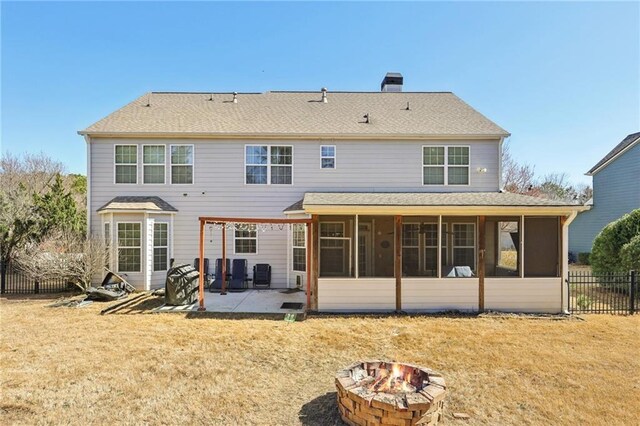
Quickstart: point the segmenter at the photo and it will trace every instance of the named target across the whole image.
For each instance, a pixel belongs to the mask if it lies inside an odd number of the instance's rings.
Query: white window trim
[[[441,187],[445,186],[460,187],[467,187],[471,186],[471,149],[470,145],[422,145],[421,152],[421,176],[422,186],[429,187]],[[448,165],[448,148],[455,148],[457,147],[468,148],[469,152],[469,165]],[[444,148],[444,165],[424,165],[424,147],[434,148]],[[424,184],[424,167],[444,167],[444,184]],[[468,167],[468,184],[448,184],[448,171],[449,167]]]
[[[142,169],[142,184],[151,186],[155,185],[157,186],[166,184],[167,166],[167,155],[166,144],[143,144],[142,147],[141,159]],[[145,164],[144,157],[144,148],[148,146],[155,147],[159,147],[159,146],[163,147],[164,153],[164,163],[153,163]],[[161,165],[164,167],[163,179],[163,183],[145,183],[145,166],[157,166]]]
[[[103,224],[103,230],[102,228],[103,235],[103,239],[107,255],[106,263],[111,270],[112,248],[113,244],[112,243],[113,231],[111,227],[111,222],[106,220]],[[108,236],[106,231],[108,226],[109,231]]]
[[[453,266],[463,266],[461,265],[455,265],[455,249],[458,248],[473,248],[473,264],[472,270],[477,272],[477,236],[477,228],[475,222],[453,222],[451,228],[452,235],[451,244],[451,253]],[[473,228],[474,242],[473,246],[459,246],[455,245],[455,235],[454,233],[455,225],[471,225]]]
[[[170,257],[169,254],[169,250],[170,226],[168,222],[154,222],[153,233],[154,231],[153,240],[152,250],[153,255],[153,259],[152,272],[164,272],[168,270],[170,265],[169,266],[169,261]],[[155,270],[155,248],[165,248],[167,254],[166,261],[167,269],[161,269]],[[165,225],[166,227],[167,240],[165,246],[155,246],[155,225]]]
[[[255,224],[255,237],[237,237],[236,234],[236,229],[233,230],[233,251],[234,255],[250,256],[254,256],[258,254],[259,252],[259,247],[258,236],[259,230],[257,224]],[[236,240],[252,240],[250,239],[255,239],[255,245],[256,249],[255,253],[240,253],[236,252]]]
[[[244,144],[244,162],[243,175],[244,185],[251,186],[271,185],[276,187],[281,186],[294,186],[294,145],[270,144]],[[291,165],[273,165],[276,166],[291,166],[291,184],[271,184],[271,147],[291,147]],[[254,183],[247,183],[247,166],[267,166],[267,180],[266,184]],[[247,164],[247,147],[257,147],[267,147],[267,164]]]
[[[141,273],[144,261],[143,254],[143,246],[145,238],[144,236],[143,221],[117,221],[116,224],[116,254],[115,259],[116,267],[116,271],[120,274],[119,255],[119,248],[138,248],[140,251],[140,267],[138,271],[122,271],[123,274],[130,273]],[[133,247],[127,246],[121,247],[119,243],[119,224],[140,224],[140,247]]]
[[[137,185],[139,181],[139,169],[138,165],[140,161],[139,160],[139,149],[138,145],[134,144],[115,144],[113,151],[113,181],[114,185]],[[118,165],[134,165],[131,163],[119,163],[121,164],[116,163],[116,152],[117,148],[123,146],[132,146],[136,147],[136,164],[135,162],[136,172],[135,174],[136,178],[136,183],[120,183],[116,182],[117,178],[116,170]]]
[[[336,145],[321,145],[320,148],[320,162],[319,166],[321,170],[333,170],[337,169],[337,149]],[[322,165],[322,160],[325,159],[333,159],[334,165],[332,168],[323,168]],[[334,155],[332,156],[323,156],[322,151],[324,147],[329,147],[333,148]]]
[[[348,251],[348,255],[349,263],[345,278],[354,278],[350,276],[351,272],[353,259],[352,260],[353,251],[354,239],[357,239],[358,234],[350,237],[321,237],[321,225],[324,223],[329,223],[333,224],[337,223],[342,225],[342,231],[343,235],[346,235],[346,222],[342,221],[323,221],[318,223],[318,235],[319,239],[318,250],[318,266],[322,265],[321,264],[321,259],[322,247],[321,240],[325,239],[328,240],[347,240],[349,248]],[[318,275],[320,276],[322,270],[318,269]]]
[[[196,155],[195,144],[170,144],[169,147],[168,157],[169,169],[169,184],[171,185],[186,186],[195,184],[195,171]],[[192,165],[191,163],[192,170],[192,183],[173,183],[172,172],[172,167],[173,165],[171,155],[172,157],[172,146],[192,146]],[[176,164],[176,166],[188,166],[188,164]]]
[[[294,257],[294,249],[304,249],[305,255],[305,269],[307,268],[307,250],[306,246],[307,238],[307,226],[304,224],[293,224],[295,225],[299,225],[303,227],[304,237],[304,246],[298,246],[294,245],[294,240],[293,236],[295,235],[295,231],[292,226],[291,232],[291,236],[292,235],[291,239],[292,251],[291,249],[292,259],[291,257],[292,262],[291,267],[293,272],[306,272],[306,270],[300,270],[295,269],[294,264],[295,266]]]
[[[418,249],[418,270],[422,270],[422,264],[424,263],[421,254],[421,245],[420,230],[421,222],[406,222],[402,221],[402,230],[404,235],[404,225],[418,225],[418,246],[408,246],[404,244],[404,239],[402,236],[401,240],[402,246],[401,244],[401,249]]]

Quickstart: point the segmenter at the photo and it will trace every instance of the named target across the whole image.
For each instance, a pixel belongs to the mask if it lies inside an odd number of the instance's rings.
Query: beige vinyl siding
[[[391,311],[395,310],[395,278],[362,278],[358,279],[340,278],[320,278],[318,281],[318,310],[327,312],[334,311],[343,311],[347,312],[364,311]]]
[[[402,288],[401,297],[403,310],[408,311],[433,312],[450,310],[471,311],[478,311],[479,293],[478,289],[479,283],[478,278],[402,278]]]
[[[490,310],[512,312],[555,313],[561,312],[562,284],[562,278],[485,278],[485,309]]]
[[[283,209],[300,200],[306,191],[374,191],[383,192],[438,191],[482,192],[498,190],[499,140],[494,140],[379,141],[331,141],[340,157],[337,169],[325,170],[319,168],[320,149],[327,141],[310,141],[246,140],[93,138],[91,142],[91,220],[93,233],[100,233],[101,222],[95,211],[116,196],[129,195],[159,196],[179,210],[174,219],[173,240],[173,256],[178,263],[191,263],[198,254],[198,216],[284,217]],[[114,144],[137,144],[141,156],[143,144],[194,144],[194,185],[171,185],[169,178],[164,185],[142,185],[142,169],[138,168],[138,184],[114,185]],[[446,186],[425,188],[422,184],[422,146],[429,145],[467,145],[471,147],[470,161],[471,177],[469,186]],[[293,145],[293,185],[246,185],[244,157],[246,144]],[[273,271],[272,282],[275,287],[287,287],[289,236],[287,230],[280,231],[276,229],[258,233],[258,255],[247,255],[250,276],[254,263],[270,263]],[[212,233],[207,229],[205,244],[206,255],[214,265],[215,258],[221,257],[219,230]],[[227,253],[230,258],[241,258],[233,255],[233,234],[228,233]],[[154,275],[152,286],[158,285],[160,278]],[[487,168],[487,173],[478,173],[477,168]]]

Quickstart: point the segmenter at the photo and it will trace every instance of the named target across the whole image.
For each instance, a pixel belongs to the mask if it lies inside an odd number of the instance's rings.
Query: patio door
[[[363,277],[372,276],[373,274],[373,266],[372,227],[371,223],[359,223],[358,242],[358,262],[359,276]]]

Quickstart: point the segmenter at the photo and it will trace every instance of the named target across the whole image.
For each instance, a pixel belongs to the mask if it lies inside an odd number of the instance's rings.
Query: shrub
[[[582,252],[578,254],[578,263],[584,265],[589,265],[590,263],[590,253],[588,252]]]
[[[633,270],[640,271],[640,233],[630,240],[627,244],[623,245],[620,251],[620,256],[622,264],[625,270]]]
[[[577,307],[581,310],[586,310],[590,308],[592,304],[592,303],[591,299],[587,296],[583,294],[580,294],[576,300]]]
[[[640,209],[637,209],[615,221],[608,224],[604,228],[595,238],[590,258],[593,271],[598,273],[616,271],[624,271],[629,269],[628,265],[633,263],[633,253],[637,253],[638,242],[632,243],[640,234]],[[625,249],[625,256],[631,256],[630,263],[623,260],[621,250],[629,243],[629,248]]]

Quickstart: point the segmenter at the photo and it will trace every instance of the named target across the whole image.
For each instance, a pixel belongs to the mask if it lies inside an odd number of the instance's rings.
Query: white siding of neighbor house
[[[479,282],[477,278],[402,278],[402,289],[401,294],[402,306],[402,310],[409,311],[432,312],[452,310],[467,311],[477,311],[479,300]]]
[[[357,279],[349,278],[318,278],[318,310],[328,312],[384,311],[391,311],[395,310],[395,278],[361,278]]]
[[[283,209],[298,201],[309,191],[363,191],[396,192],[411,191],[470,192],[498,191],[499,185],[499,140],[403,141],[312,141],[172,139],[128,139],[99,138],[91,140],[91,173],[89,180],[91,191],[90,207],[92,233],[100,233],[101,220],[95,211],[116,196],[132,195],[160,197],[178,209],[170,235],[173,239],[173,255],[177,263],[191,263],[198,256],[199,216],[284,217]],[[470,186],[422,186],[422,149],[423,145],[470,145]],[[245,145],[262,145],[293,145],[293,185],[245,185]],[[272,286],[285,287],[295,280],[290,270],[289,231],[275,228],[258,234],[258,254],[240,256],[249,260],[249,275],[255,263],[269,263],[272,267]],[[169,148],[170,144],[194,144],[194,185],[170,185],[170,157]],[[142,144],[166,144],[166,185],[146,185],[142,183]],[[114,184],[114,148],[116,144],[138,144],[138,184]],[[205,242],[206,257],[210,258],[212,270],[217,257],[221,257],[220,232],[207,228]],[[320,169],[320,145],[336,145],[336,169]],[[227,232],[227,256],[235,259],[233,232]],[[153,273],[151,287],[160,285],[163,279]],[[485,173],[478,173],[478,168],[487,168]],[[141,213],[136,220],[144,220]]]
[[[557,313],[562,311],[561,303],[562,295],[562,278],[485,278],[485,309],[497,311],[516,312],[547,313]]]

